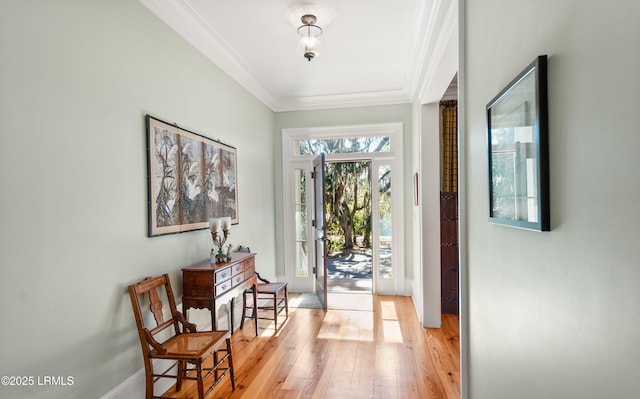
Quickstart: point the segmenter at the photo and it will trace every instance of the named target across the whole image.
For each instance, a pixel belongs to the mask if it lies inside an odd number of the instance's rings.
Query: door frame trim
[[[289,195],[293,189],[293,183],[291,175],[295,169],[304,169],[310,174],[312,159],[317,155],[295,155],[293,143],[297,140],[320,138],[335,138],[365,136],[380,136],[385,135],[390,137],[391,151],[382,153],[354,153],[326,154],[326,162],[334,161],[368,159],[378,163],[387,159],[392,167],[392,179],[394,183],[394,200],[392,206],[396,222],[392,224],[394,241],[393,250],[394,267],[393,286],[393,292],[379,292],[383,294],[407,295],[405,278],[404,245],[404,178],[403,149],[403,124],[399,122],[391,123],[301,128],[290,128],[282,130],[283,194],[282,209],[283,215],[285,278],[290,285],[292,293],[297,291],[303,284],[313,287],[313,273],[309,273],[308,281],[304,283],[305,278],[297,277],[295,271],[295,249],[293,244],[295,240],[295,220],[289,214],[294,205],[294,198]],[[307,214],[312,214],[313,209],[309,209],[311,205],[307,198]],[[312,236],[313,230],[308,230],[308,237]],[[307,191],[309,187],[311,179],[307,179]],[[312,271],[313,263],[308,268]],[[308,259],[314,258],[310,255]],[[374,290],[376,284],[374,280]]]

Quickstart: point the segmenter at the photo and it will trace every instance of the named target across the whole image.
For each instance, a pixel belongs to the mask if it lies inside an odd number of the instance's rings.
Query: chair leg
[[[254,320],[255,326],[255,335],[258,336],[258,325],[257,304],[257,286],[254,284],[252,287],[253,307],[253,311],[252,315]]]
[[[284,289],[285,311],[286,318],[288,318],[288,295],[287,288],[285,285]]]
[[[250,317],[254,319],[255,325],[255,335],[258,336],[258,329],[257,306],[257,292],[256,287],[257,286],[253,285],[250,294],[252,294],[253,304],[252,313]],[[246,297],[249,293],[245,291],[242,295],[243,295],[243,308],[242,319],[240,325],[240,329],[242,329],[244,324],[245,318],[248,318],[247,313],[247,297]]]
[[[202,366],[201,362],[197,362],[196,367],[197,388],[198,392],[198,399],[204,399],[204,387],[202,373]]]
[[[229,370],[232,389],[233,392],[235,389],[235,378],[233,364],[231,346],[231,340],[230,338],[226,338],[226,342],[228,354],[228,364]]]
[[[276,332],[277,332],[278,326],[278,296],[277,292],[273,294],[273,299],[274,323],[274,327]]]
[[[243,329],[244,322],[246,315],[246,310],[247,306],[246,299],[246,291],[243,291],[243,295],[242,293],[243,299],[243,304],[242,315],[239,329]]]
[[[146,380],[145,395],[145,399],[153,399],[154,393],[154,384],[153,367],[149,359],[145,359],[145,374]]]
[[[176,391],[180,391],[182,386],[182,382],[184,378],[186,375],[186,370],[187,364],[183,361],[179,361],[177,365],[178,366],[177,375],[176,387]]]

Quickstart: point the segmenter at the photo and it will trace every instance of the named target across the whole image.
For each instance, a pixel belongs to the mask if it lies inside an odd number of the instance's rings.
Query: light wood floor
[[[334,310],[302,309],[290,308],[289,318],[275,335],[272,326],[268,320],[259,320],[260,336],[256,338],[253,323],[249,322],[232,336],[232,347],[237,389],[232,392],[228,376],[208,395],[207,399],[227,398],[232,399],[290,398],[337,399],[357,398],[404,399],[458,399],[460,395],[459,370],[459,339],[458,316],[444,315],[442,329],[425,329],[418,322],[410,297],[373,296],[373,311]],[[176,398],[190,398],[196,396],[192,385],[186,384]]]

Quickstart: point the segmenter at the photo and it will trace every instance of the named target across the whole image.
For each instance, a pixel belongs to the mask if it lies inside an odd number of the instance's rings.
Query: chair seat
[[[228,331],[208,331],[206,332],[200,332],[176,335],[170,338],[162,344],[163,348],[168,352],[162,354],[154,349],[150,351],[150,356],[155,358],[178,359],[185,359],[200,358],[204,356],[214,348],[219,347],[225,340],[228,335]]]
[[[262,294],[269,294],[271,295],[276,294],[283,290],[287,285],[287,283],[285,282],[278,282],[274,283],[256,284],[257,289],[257,293]]]

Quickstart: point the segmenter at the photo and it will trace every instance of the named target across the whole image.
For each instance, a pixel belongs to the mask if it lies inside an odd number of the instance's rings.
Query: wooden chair
[[[230,337],[228,331],[216,331],[196,332],[196,325],[188,322],[181,313],[177,310],[168,275],[158,277],[149,277],[141,282],[128,287],[143,353],[146,381],[146,399],[165,398],[167,396],[154,396],[154,383],[163,378],[176,378],[175,390],[180,391],[183,380],[196,380],[198,398],[203,399],[221,380],[228,372],[233,390],[235,386]],[[158,374],[154,369],[155,359],[172,360],[171,366]],[[211,384],[205,394],[204,387],[204,379],[212,374],[215,375]],[[142,309],[141,303],[147,294],[150,314]],[[212,360],[211,367],[205,367],[204,363],[210,356]],[[162,307],[168,303],[168,309]]]
[[[288,303],[287,282],[271,282],[261,277],[256,271],[256,276],[260,283],[256,284],[254,288],[250,290],[246,290],[243,295],[243,320],[246,318],[254,318],[256,325],[256,336],[258,319],[270,320],[274,320],[274,330],[278,331],[278,316],[280,312],[285,311],[285,321],[288,317]],[[256,302],[251,301],[251,306],[246,296],[250,294],[253,296],[253,289],[256,290]],[[252,311],[249,316],[247,310]],[[268,313],[262,312],[258,313],[261,310]],[[267,312],[272,310],[272,313]]]

